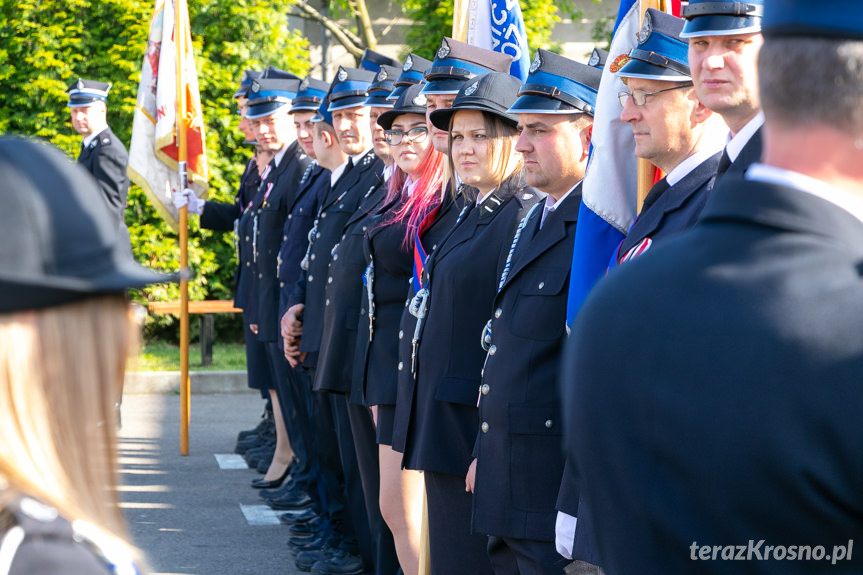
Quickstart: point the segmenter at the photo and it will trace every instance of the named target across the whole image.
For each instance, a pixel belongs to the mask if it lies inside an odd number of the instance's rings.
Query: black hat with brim
[[[0,173],[4,173],[4,183],[0,188],[0,200],[5,208],[0,211],[0,313],[41,309],[112,293],[122,294],[125,290],[150,284],[179,280],[179,274],[161,274],[146,268],[134,261],[116,220],[100,196],[97,182],[84,169],[73,163],[61,152],[52,146],[17,137],[0,137]]]
[[[451,118],[454,113],[463,110],[474,110],[488,113],[498,117],[511,126],[516,127],[518,123],[518,115],[507,112],[517,98],[517,94],[522,82],[508,73],[500,72],[492,72],[475,78],[467,82],[458,93],[451,108],[435,110],[429,115],[433,125],[441,130],[449,131]]]
[[[425,115],[427,99],[425,95],[421,93],[422,86],[419,84],[408,87],[394,104],[392,109],[381,114],[377,119],[377,123],[386,130],[391,129],[393,123],[398,116],[406,114],[412,114]]]

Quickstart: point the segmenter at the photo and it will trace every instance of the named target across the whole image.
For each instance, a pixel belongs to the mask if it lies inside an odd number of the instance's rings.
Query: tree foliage
[[[81,141],[70,125],[65,89],[78,76],[113,82],[109,100],[108,121],[116,135],[128,146],[139,78],[149,25],[155,3],[150,0],[65,0],[61,2],[41,2],[37,0],[0,0],[0,90],[4,104],[0,109],[0,133],[15,133],[43,137],[76,158]],[[243,147],[232,97],[242,70],[272,65],[303,75],[309,68],[307,42],[297,33],[286,30],[286,16],[292,0],[197,0],[190,3],[190,19],[207,134],[211,199],[232,201],[237,183],[251,151]],[[198,228],[196,219],[190,217],[189,262],[195,277],[190,283],[190,299],[230,299],[236,262],[231,234],[215,234]],[[177,270],[179,255],[178,240],[136,185],[130,190],[126,218],[135,255],[140,262],[156,269]],[[174,284],[155,286],[135,295],[136,299],[147,301],[179,300],[179,287]],[[148,333],[173,334],[175,320],[169,317],[150,319]]]
[[[452,36],[453,0],[402,0],[406,15],[415,22],[409,29],[406,36],[406,42],[411,51],[427,58],[432,58],[443,36]],[[531,53],[538,48],[549,49],[555,51],[559,49],[550,40],[552,30],[555,24],[561,21],[562,15],[575,19],[581,18],[581,11],[576,8],[573,0],[520,0],[528,41]]]

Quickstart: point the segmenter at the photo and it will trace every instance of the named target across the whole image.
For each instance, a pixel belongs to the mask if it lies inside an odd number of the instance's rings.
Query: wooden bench
[[[214,335],[214,329],[213,314],[220,313],[242,313],[241,309],[235,308],[231,300],[205,300],[201,301],[188,301],[188,313],[199,315],[201,356],[201,362],[204,367],[212,364],[212,351]],[[149,311],[155,314],[165,314],[180,315],[180,302],[151,302],[148,306]]]

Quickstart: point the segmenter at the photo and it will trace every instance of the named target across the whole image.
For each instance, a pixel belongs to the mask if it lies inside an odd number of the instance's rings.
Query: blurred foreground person
[[[0,195],[4,208],[0,214],[0,572],[14,575],[139,573],[137,553],[128,543],[117,499],[115,404],[120,400],[125,362],[135,337],[124,290],[175,278],[151,272],[136,264],[123,246],[115,220],[106,203],[94,198],[95,182],[54,148],[19,138],[0,137],[0,172],[5,176]]]
[[[744,177],[727,173],[716,187],[695,227],[609,274],[588,299],[575,321],[566,359],[563,389],[568,445],[577,464],[584,493],[591,506],[600,554],[608,574],[650,574],[861,573],[863,556],[854,546],[863,536],[860,472],[863,351],[863,192],[863,19],[855,3],[837,0],[821,3],[817,12],[801,0],[773,0],[764,4],[763,44],[759,58],[760,96],[765,115],[763,164],[752,164]],[[628,346],[621,362],[621,342],[638,342]]]

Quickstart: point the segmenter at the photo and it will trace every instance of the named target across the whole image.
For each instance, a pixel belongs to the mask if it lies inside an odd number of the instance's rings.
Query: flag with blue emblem
[[[592,150],[582,189],[582,198],[575,238],[566,323],[571,324],[593,285],[606,273],[611,256],[626,234],[635,219],[637,207],[637,159],[634,153],[634,141],[631,127],[619,119],[622,109],[617,94],[626,89],[615,73],[636,43],[640,25],[640,8],[638,0],[622,0],[614,30],[613,38],[598,93],[592,138]]]
[[[519,0],[454,0],[454,15],[453,38],[475,46],[507,54],[513,57],[510,74],[524,81],[527,77],[530,64],[530,51],[528,47],[526,30]]]

